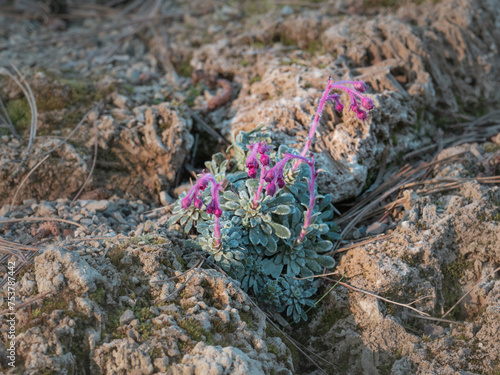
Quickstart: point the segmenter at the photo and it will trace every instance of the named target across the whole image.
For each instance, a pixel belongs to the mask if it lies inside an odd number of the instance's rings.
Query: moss
[[[326,49],[325,46],[322,45],[321,42],[315,40],[308,43],[308,45],[306,49],[307,52],[314,56],[314,55],[318,54],[322,55],[326,53]]]
[[[444,308],[446,312],[456,303],[461,296],[462,292],[460,286],[459,281],[463,276],[466,269],[473,269],[473,263],[464,259],[462,256],[458,256],[455,261],[441,268],[443,276],[442,287],[442,291],[444,302]],[[450,313],[449,318],[459,320],[463,320],[466,316],[460,305],[459,305]]]
[[[268,324],[265,331],[267,337],[279,337],[285,344],[286,345],[289,352],[288,355],[291,355],[294,367],[294,368],[298,368],[301,355],[297,348],[292,344],[289,341],[283,333],[279,331],[274,328],[269,324]]]
[[[106,293],[105,289],[101,286],[98,288],[97,288],[95,292],[89,294],[89,298],[94,301],[98,304],[100,305],[104,305],[106,301]]]
[[[153,323],[149,322],[144,322],[146,323],[139,324],[137,327],[137,331],[141,334],[141,338],[144,340],[145,340],[152,336],[153,332]]]
[[[22,98],[23,99],[16,99],[6,102],[5,105],[7,112],[10,117],[12,122],[16,129],[20,133],[29,128],[31,120],[31,111],[28,103],[26,99]]]
[[[253,317],[251,313],[248,313],[241,311],[239,313],[241,320],[245,322],[247,324],[247,328],[251,330],[255,329],[254,328],[254,321]]]
[[[251,78],[250,77],[249,83],[250,85],[256,82],[260,82],[262,79],[262,77],[257,75],[258,76],[255,76]]]
[[[268,352],[275,354],[277,356],[279,355],[279,351],[277,347],[274,345],[269,343],[267,344]]]
[[[186,102],[188,106],[193,107],[196,98],[201,95],[201,86],[199,85],[192,85],[194,86],[190,86],[187,92],[186,98]]]
[[[321,317],[321,322],[316,328],[314,335],[316,336],[320,336],[329,331],[333,326],[336,322],[347,317],[347,313],[345,311],[338,309],[332,309],[330,310],[326,310]]]
[[[193,72],[193,68],[190,64],[190,62],[192,58],[192,54],[190,54],[187,58],[179,63],[176,67],[176,69],[177,73],[185,77],[191,77]]]
[[[115,247],[109,251],[108,256],[111,262],[117,269],[122,269],[123,265],[121,262],[125,255],[125,251],[122,246],[117,246]]]
[[[500,144],[498,144],[490,142],[487,142],[483,145],[485,152],[490,153],[495,153],[499,151],[500,151]]]
[[[203,340],[204,336],[206,340],[207,335],[207,331],[202,328],[201,327],[201,322],[195,319],[191,318],[187,319],[184,319],[179,322],[179,326],[184,329],[189,337],[193,340],[198,342]]]

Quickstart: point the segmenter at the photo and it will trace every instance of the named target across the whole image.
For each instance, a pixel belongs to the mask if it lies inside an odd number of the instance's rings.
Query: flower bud
[[[257,169],[255,168],[249,168],[248,173],[249,177],[252,178],[256,178],[257,174]]]
[[[212,202],[207,206],[206,211],[208,214],[212,214],[213,213],[215,209],[213,204]]]
[[[247,168],[250,169],[255,169],[259,167],[259,165],[257,159],[253,156],[252,158],[248,158],[247,161]]]
[[[373,109],[374,105],[373,106],[373,101],[369,98],[364,97],[362,100],[362,105],[365,109],[369,110]]]
[[[365,92],[367,88],[366,84],[364,82],[360,81],[356,82],[353,85],[355,89],[356,90],[361,93]]]
[[[340,113],[343,111],[344,107],[344,105],[342,103],[338,102],[336,106],[336,110]]]
[[[198,183],[198,188],[203,191],[205,190],[208,185],[208,181],[206,180],[200,180]]]
[[[283,178],[279,177],[277,179],[277,184],[280,189],[284,187],[286,184]]]
[[[266,190],[267,195],[273,197],[276,192],[276,186],[273,181],[267,185]]]
[[[360,109],[357,113],[358,120],[359,119],[363,121],[367,119],[367,115],[365,111],[361,110]]]
[[[192,200],[190,196],[187,196],[181,200],[181,204],[182,208],[186,210],[191,206]]]
[[[260,158],[260,160],[263,166],[268,166],[270,161],[270,159],[268,155],[264,153],[263,153]]]
[[[258,148],[258,152],[261,154],[265,154],[267,150],[267,147],[266,146],[262,141]]]
[[[198,198],[195,198],[194,200],[194,204],[195,208],[200,209],[202,208],[203,204],[202,200]]]
[[[264,180],[269,183],[270,182],[274,179],[275,175],[274,171],[273,169],[269,169],[271,170],[267,171],[266,175],[264,176]]]
[[[222,210],[219,208],[215,208],[214,213],[215,216],[220,218],[222,214]]]

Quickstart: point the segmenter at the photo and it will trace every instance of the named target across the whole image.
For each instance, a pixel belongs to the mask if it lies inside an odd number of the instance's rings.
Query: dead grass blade
[[[182,290],[196,273],[198,272],[205,261],[205,258],[201,258],[203,259],[196,265],[192,267],[189,271],[193,270],[193,272],[189,278],[185,281],[182,284],[182,285],[173,292],[164,298],[160,300],[155,301],[155,303],[160,303],[165,301],[174,296]]]
[[[94,147],[94,153],[92,165],[89,174],[81,187],[75,196],[72,200],[70,204],[70,208],[71,207],[73,206],[75,202],[83,191],[87,184],[90,180],[94,170],[96,164],[98,151],[98,147],[99,133],[95,123],[97,123],[94,119],[95,138]]]
[[[8,112],[0,96],[0,105],[1,113],[2,111],[5,117],[5,119],[0,113],[0,120],[2,120],[6,125],[9,130],[16,139],[20,139],[20,135],[17,132],[14,125],[13,124]]]
[[[90,234],[91,232],[83,225],[72,221],[58,218],[44,217],[27,217],[29,218],[11,219],[3,221],[0,221],[0,225],[5,224],[13,223],[17,223],[27,221],[31,221],[35,222],[42,221],[57,221],[77,226],[81,228],[86,234]]]
[[[399,306],[407,308],[416,312],[422,316],[426,316],[429,317],[430,315],[426,313],[414,308],[410,305],[396,302],[380,296],[374,293],[361,289],[340,281],[341,280],[336,280],[326,277],[322,277],[322,278],[338,284],[345,287],[358,292],[371,296],[386,302]]]
[[[336,250],[331,252],[327,253],[327,255],[332,255],[350,250],[356,248],[360,246],[363,246],[367,244],[375,242],[379,240],[388,239],[393,237],[393,233],[389,233],[391,234],[382,235],[372,238],[354,243],[350,245]]]
[[[21,190],[23,186],[29,178],[34,171],[42,164],[46,161],[49,156],[50,155],[46,155],[41,161],[37,163],[23,179],[16,190],[16,191],[12,199],[10,207],[12,208],[15,207],[16,199],[18,194]]]
[[[478,282],[477,284],[461,297],[448,311],[442,315],[442,319],[446,317],[448,315],[454,310],[456,306],[458,306],[461,301],[474,290],[483,282],[485,281],[492,276],[496,274],[495,273],[500,271],[500,267],[498,268],[497,268]]]
[[[4,68],[0,68],[0,74],[5,75],[9,77],[19,86],[26,98],[31,112],[30,135],[29,142],[26,153],[28,154],[30,151],[36,136],[37,116],[37,111],[35,99],[32,91],[30,86],[26,81],[23,75],[19,72],[15,66],[11,64],[17,75],[19,75],[19,79],[15,74],[12,74],[8,69]]]
[[[23,308],[28,306],[42,299],[47,296],[50,292],[46,292],[33,297],[19,304],[16,304],[16,311]],[[13,313],[8,309],[4,309],[6,310],[0,311],[0,316]]]

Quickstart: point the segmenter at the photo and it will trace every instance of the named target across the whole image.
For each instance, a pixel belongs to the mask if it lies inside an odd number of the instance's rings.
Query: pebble
[[[130,323],[131,321],[135,319],[135,316],[132,310],[128,309],[122,314],[119,320],[121,325],[126,325]]]
[[[87,210],[101,211],[105,211],[109,206],[109,201],[105,200],[101,200],[99,201],[91,201],[85,206]]]
[[[93,220],[92,219],[84,218],[80,220],[80,223],[86,225],[91,225],[93,224]]]
[[[56,213],[56,209],[46,202],[42,202],[37,208],[37,215],[42,216],[50,216]]]
[[[113,218],[119,222],[121,224],[122,224],[126,225],[127,223],[127,222],[119,212],[115,212],[113,215]]]
[[[383,233],[388,226],[386,223],[373,222],[366,230],[366,235],[377,235]]]

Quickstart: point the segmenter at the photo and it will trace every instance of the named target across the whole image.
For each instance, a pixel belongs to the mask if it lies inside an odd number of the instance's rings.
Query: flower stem
[[[268,168],[266,166],[262,166],[261,171],[259,183],[259,186],[256,192],[255,191],[255,196],[253,202],[253,209],[256,209],[258,206],[261,194],[264,187],[265,182],[264,177],[266,173]]]
[[[217,216],[215,216],[214,219],[214,230],[215,242],[215,246],[218,250],[221,246],[221,241],[220,222],[220,218]]]
[[[314,117],[313,122],[310,128],[308,137],[303,149],[300,156],[306,156],[309,152],[310,147],[314,138],[321,115],[328,96],[335,82],[329,77],[328,83],[324,92],[322,96],[316,113]],[[297,159],[294,164],[292,168],[292,173],[296,169],[301,162],[301,160]]]
[[[311,174],[311,178],[308,182],[308,188],[310,196],[308,209],[307,209],[303,226],[300,234],[296,242],[299,243],[303,241],[306,234],[307,234],[307,230],[311,223],[313,210],[315,203],[316,198],[314,193],[315,187],[316,174],[315,170],[314,159],[311,154],[311,160],[308,164],[310,168]]]

